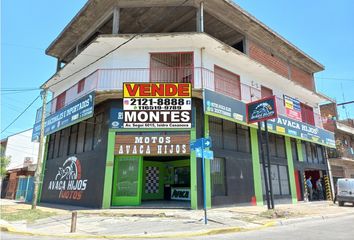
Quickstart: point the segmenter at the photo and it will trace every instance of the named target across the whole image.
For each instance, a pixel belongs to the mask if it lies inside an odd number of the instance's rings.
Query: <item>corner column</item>
[[[297,196],[295,179],[294,166],[292,154],[291,144],[290,137],[285,137],[285,141],[286,151],[288,166],[288,173],[289,177],[290,189],[292,199],[292,203],[297,203]]]
[[[213,161],[209,159],[205,159],[205,175],[206,193],[206,204],[207,208],[211,208],[211,174],[210,169],[211,171],[210,165],[210,161]],[[208,115],[204,115],[204,137],[207,138],[209,137],[209,117]],[[205,149],[208,150],[209,150],[209,148]]]
[[[110,208],[111,204],[112,194],[112,184],[113,178],[114,158],[114,154],[115,134],[116,136],[115,131],[111,130],[109,130],[108,135],[107,147],[106,162],[105,170],[104,183],[103,195],[102,204],[102,208]]]
[[[261,174],[259,154],[259,145],[258,138],[257,129],[253,128],[250,128],[251,146],[252,157],[253,175],[254,185],[254,189],[256,200],[257,207],[258,206],[263,206],[263,198],[262,185]]]

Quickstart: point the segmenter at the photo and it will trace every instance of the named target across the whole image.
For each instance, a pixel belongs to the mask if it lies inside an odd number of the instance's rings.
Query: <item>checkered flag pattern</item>
[[[159,168],[157,167],[145,167],[146,171],[145,188],[145,193],[158,193],[159,191]]]

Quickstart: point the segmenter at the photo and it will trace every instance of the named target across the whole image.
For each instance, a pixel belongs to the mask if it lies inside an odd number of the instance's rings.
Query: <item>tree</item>
[[[0,155],[1,153],[0,159],[1,157],[0,162],[0,179],[1,181],[6,174],[6,169],[10,162],[10,157],[5,156],[5,150],[3,146],[1,146],[0,151],[1,151]]]

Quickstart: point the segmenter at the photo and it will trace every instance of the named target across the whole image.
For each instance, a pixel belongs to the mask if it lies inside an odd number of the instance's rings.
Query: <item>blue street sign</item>
[[[201,149],[202,148],[199,148],[195,149],[197,159],[198,158],[202,158],[204,155],[204,158],[208,159],[213,160],[214,156],[213,155],[213,151]]]
[[[210,148],[212,145],[211,139],[209,138],[200,138],[196,140],[191,142],[190,145],[190,149],[193,150],[197,149],[198,148],[202,148],[202,149],[206,148]]]

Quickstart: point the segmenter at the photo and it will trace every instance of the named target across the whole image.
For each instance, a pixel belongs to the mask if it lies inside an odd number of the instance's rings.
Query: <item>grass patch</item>
[[[295,215],[295,214],[289,211],[287,211],[276,209],[278,210],[268,210],[263,212],[259,214],[259,218],[260,217],[268,219],[286,218],[289,218]]]
[[[8,221],[20,221],[25,220],[30,223],[34,222],[36,220],[53,216],[58,214],[52,212],[47,212],[37,209],[31,210],[33,209],[26,209],[15,211],[2,211],[5,209],[2,209],[1,214],[1,219]]]

